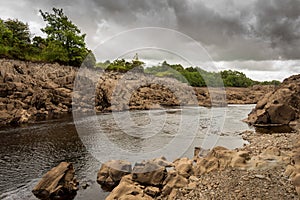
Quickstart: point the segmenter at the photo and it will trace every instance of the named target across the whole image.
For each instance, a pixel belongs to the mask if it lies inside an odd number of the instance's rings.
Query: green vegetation
[[[271,81],[267,81],[261,82],[255,81],[247,77],[244,73],[236,71],[229,70],[225,70],[218,73],[216,72],[209,72],[202,69],[198,67],[192,67],[184,68],[179,64],[172,65],[164,61],[161,65],[148,68],[145,69],[145,73],[152,74],[156,76],[163,77],[171,77],[183,82],[189,83],[191,86],[198,87],[202,87],[209,86],[213,87],[217,86],[221,86],[224,84],[225,87],[247,87],[255,85],[278,85],[281,83],[275,80]]]
[[[41,15],[46,23],[46,27],[41,29],[48,37],[44,38],[38,36],[31,38],[31,34],[28,25],[16,19],[15,20],[9,19],[5,21],[0,19],[0,57],[24,60],[33,61],[53,62],[57,62],[60,64],[69,65],[77,67],[81,66],[82,63],[87,56],[88,59],[83,63],[88,67],[94,67],[96,60],[91,51],[86,48],[85,39],[85,34],[82,34],[78,27],[70,21],[66,15],[64,14],[62,9],[53,8],[53,13],[44,12],[40,10]]]
[[[143,69],[144,63],[136,59],[135,59],[130,62],[123,59],[118,59],[112,62],[108,61],[101,63],[97,63],[95,67],[103,69],[107,71],[116,71],[124,73],[128,71],[132,70],[136,72],[141,72],[154,75],[158,77],[167,77],[174,78],[182,82],[187,83],[192,86],[197,87],[204,87],[208,86],[213,87],[219,86],[232,87],[247,87],[255,85],[278,85],[281,83],[277,80],[260,82],[255,81],[247,77],[244,73],[236,71],[229,70],[225,70],[220,72],[209,72],[202,69],[198,67],[191,67],[185,68],[179,64],[170,64],[165,61],[161,64],[157,66],[148,67],[148,68]]]
[[[108,61],[104,62],[106,63],[98,63],[97,62],[96,67],[104,69],[107,71],[116,71],[124,73],[128,71],[132,70],[136,72],[144,72],[144,68],[143,67],[144,63],[138,60],[133,60],[130,62],[124,60],[126,59],[118,59],[112,62]]]

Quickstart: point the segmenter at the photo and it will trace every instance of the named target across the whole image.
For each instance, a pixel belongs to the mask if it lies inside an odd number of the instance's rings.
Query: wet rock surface
[[[284,80],[282,84],[272,92],[265,95],[257,104],[254,110],[250,113],[248,117],[245,121],[252,125],[259,126],[279,126],[288,125],[299,129],[299,122],[300,88],[300,75],[294,75]]]

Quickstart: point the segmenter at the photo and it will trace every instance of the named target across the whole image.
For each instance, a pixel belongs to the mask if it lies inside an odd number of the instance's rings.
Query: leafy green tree
[[[0,20],[0,52],[2,56],[8,57],[10,58],[25,59],[27,53],[30,48],[30,33],[28,24],[26,24],[16,19],[12,20],[12,19],[5,20],[7,21]]]
[[[12,20],[13,19],[9,19],[4,22],[4,23],[7,28],[12,32],[13,36],[13,41],[11,42],[15,43],[12,45],[19,45],[21,44],[26,45],[30,44],[31,40],[30,41],[30,36],[31,36],[28,24],[26,24],[16,19]]]
[[[45,28],[41,29],[44,33],[48,34],[47,35],[47,40],[51,46],[50,49],[54,48],[58,48],[63,56],[61,60],[57,56],[57,62],[61,62],[65,64],[67,56],[67,64],[79,67],[82,63],[85,58],[90,52],[86,47],[85,40],[85,34],[81,34],[81,32],[79,28],[69,20],[67,16],[63,13],[63,9],[53,8],[53,13],[44,12],[40,10],[41,16],[42,14],[43,19],[47,24]],[[62,47],[65,50],[61,50]]]
[[[224,82],[225,87],[226,86],[233,87],[248,87],[254,84],[254,81],[247,77],[246,76],[244,73],[236,71],[228,70],[226,70],[221,72],[221,76]]]

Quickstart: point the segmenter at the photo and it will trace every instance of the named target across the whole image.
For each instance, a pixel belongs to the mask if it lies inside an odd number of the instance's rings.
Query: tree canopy
[[[42,18],[46,22],[46,26],[40,30],[47,35],[46,39],[39,36],[32,37],[28,25],[16,19],[0,20],[0,57],[4,57],[25,60],[34,61],[57,62],[61,64],[79,67],[87,57],[84,63],[86,67],[94,67],[96,60],[92,52],[86,47],[85,38],[85,34],[82,34],[80,30],[64,13],[62,9],[53,8],[52,13],[40,11]]]
[[[48,60],[60,62],[75,66],[80,66],[87,55],[88,55],[89,51],[86,47],[85,41],[85,34],[81,34],[80,29],[73,23],[68,18],[63,12],[63,9],[53,8],[53,13],[44,12],[40,10],[41,16],[42,14],[43,19],[46,23],[46,27],[40,30],[47,34],[47,41],[48,45],[44,52]]]

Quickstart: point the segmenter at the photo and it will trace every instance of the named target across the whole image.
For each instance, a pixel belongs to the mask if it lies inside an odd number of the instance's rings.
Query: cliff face
[[[254,110],[251,112],[246,120],[250,124],[258,126],[279,126],[286,125],[295,126],[299,124],[300,106],[300,75],[294,75],[284,80],[282,84],[272,92],[265,95],[257,104]]]
[[[80,104],[76,108],[84,109],[90,106],[83,103],[92,98],[84,95],[85,90],[87,86],[83,80],[81,87],[82,93],[73,92],[74,82],[78,69],[68,66],[63,66],[56,64],[35,63],[12,60],[0,59],[0,124],[16,124],[43,119],[51,118],[72,111],[72,96],[79,97],[77,103]],[[123,74],[115,72],[106,72],[101,74],[98,78],[95,85],[95,98],[92,103],[94,109],[98,112],[103,112],[116,110],[137,109],[156,109],[162,106],[195,105],[208,106],[215,105],[222,106],[227,103],[248,104],[256,103],[267,91],[271,91],[273,87],[265,86],[267,87],[258,86],[250,88],[226,88],[227,101],[222,91],[215,88],[209,90],[206,88],[194,88],[170,78],[160,78],[143,74],[142,73],[130,72]],[[97,72],[94,70],[85,69],[85,74],[92,74]],[[88,85],[89,80],[85,80]],[[210,101],[213,96],[213,102]]]

